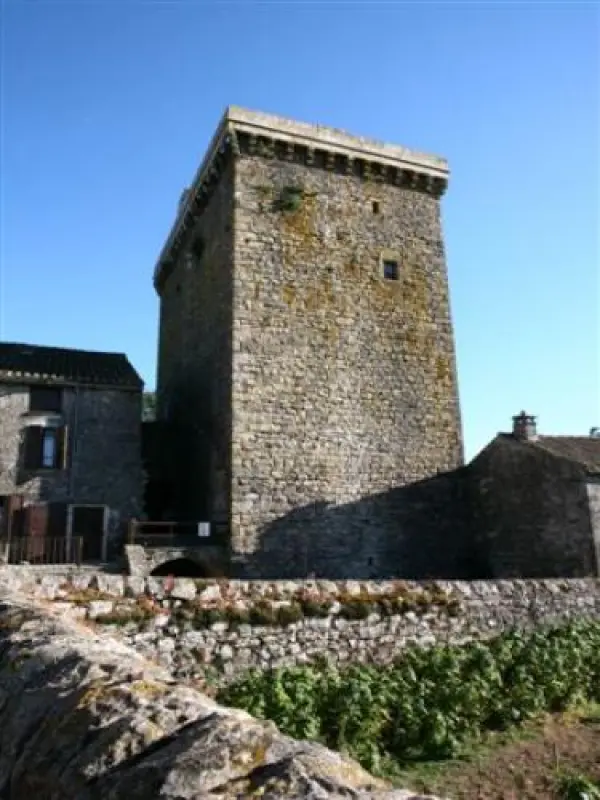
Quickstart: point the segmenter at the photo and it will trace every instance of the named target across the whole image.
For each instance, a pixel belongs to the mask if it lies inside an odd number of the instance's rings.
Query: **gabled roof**
[[[600,437],[594,436],[538,436],[537,438],[528,442],[558,457],[567,459],[576,463],[585,468],[588,473],[600,473]]]
[[[107,386],[131,389],[141,389],[143,385],[142,380],[125,355],[120,353],[110,353],[33,345],[18,343],[0,342],[0,380],[15,382],[19,380],[86,385],[91,386]]]

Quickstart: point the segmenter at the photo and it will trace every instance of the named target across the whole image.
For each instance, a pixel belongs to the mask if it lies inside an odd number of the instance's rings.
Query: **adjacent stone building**
[[[142,381],[125,356],[120,354],[81,351],[1,342],[0,347],[0,536],[6,552],[7,543],[25,534],[39,540],[36,554],[44,553],[43,539],[83,537],[83,559],[104,560],[116,550],[125,523],[131,516],[140,514],[143,489],[140,443]],[[54,561],[61,556],[53,552]]]
[[[509,578],[587,577],[600,575],[600,437],[593,434],[586,436],[547,436],[538,434],[535,418],[523,412],[515,417],[512,433],[498,435],[468,466],[474,542],[473,551],[478,576]]]
[[[326,128],[230,107],[223,117],[190,188],[182,196],[177,215],[155,269],[154,282],[161,301],[157,388],[159,421],[169,426],[172,452],[168,458],[169,501],[179,519],[207,520],[220,532],[237,571],[255,575],[421,575],[444,532],[431,508],[453,501],[456,484],[443,476],[462,464],[462,438],[440,203],[449,176],[445,160]],[[449,572],[457,573],[450,561],[459,548],[452,544],[443,555]]]

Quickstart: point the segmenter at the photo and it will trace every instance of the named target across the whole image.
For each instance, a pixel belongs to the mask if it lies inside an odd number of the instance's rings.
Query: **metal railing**
[[[219,537],[215,533],[211,527],[209,536],[200,536],[197,522],[151,521],[141,521],[133,520],[129,522],[128,543],[150,547],[169,547],[215,545]]]
[[[83,537],[73,537],[69,539],[63,537],[25,536],[20,536],[0,541],[0,555],[4,555],[5,563],[14,564],[24,563],[33,564],[81,564],[83,553]]]

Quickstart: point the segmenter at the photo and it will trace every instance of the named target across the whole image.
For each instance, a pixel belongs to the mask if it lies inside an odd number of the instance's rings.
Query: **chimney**
[[[527,441],[537,439],[536,416],[528,415],[524,410],[518,415],[513,417],[513,435],[516,439]]]

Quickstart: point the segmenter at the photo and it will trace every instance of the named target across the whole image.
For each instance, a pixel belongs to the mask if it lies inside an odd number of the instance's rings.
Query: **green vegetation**
[[[298,210],[302,204],[303,192],[302,187],[292,186],[287,186],[283,188],[280,197],[280,209],[287,212],[294,212]]]
[[[570,771],[565,771],[558,774],[556,790],[558,795],[562,800],[600,800],[600,784],[584,775]]]
[[[337,600],[314,599],[299,593],[291,602],[275,604],[269,599],[264,598],[257,601],[247,609],[240,609],[229,606],[216,608],[206,608],[196,602],[186,603],[173,612],[176,619],[181,622],[187,622],[197,629],[205,628],[217,622],[226,622],[233,627],[245,624],[260,626],[275,626],[284,627],[304,619],[332,616],[349,620],[363,620],[373,613],[384,617],[412,612],[418,614],[424,614],[435,609],[441,609],[452,616],[457,614],[460,606],[457,598],[439,591],[423,591],[413,592],[402,589],[397,594],[374,596],[364,593],[354,596],[340,595]]]
[[[580,704],[600,701],[600,623],[583,622],[527,634],[512,631],[485,643],[410,649],[391,667],[351,666],[340,670],[324,662],[313,666],[282,668],[264,672],[254,671],[218,692],[218,701],[244,709],[256,716],[273,720],[283,732],[297,738],[316,739],[337,750],[349,753],[371,771],[388,774],[410,762],[456,757],[488,731],[503,731],[545,712],[559,712]]]

